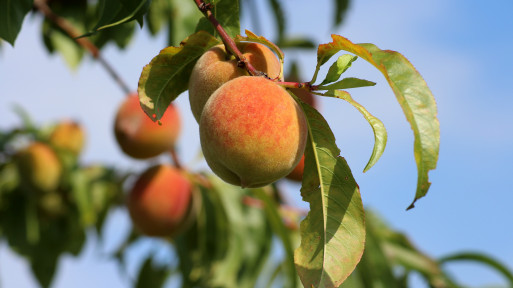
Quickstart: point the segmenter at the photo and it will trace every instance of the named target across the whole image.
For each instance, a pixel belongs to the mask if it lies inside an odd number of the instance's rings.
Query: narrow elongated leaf
[[[174,46],[179,45],[180,41],[194,33],[198,20],[204,18],[202,14],[197,7],[194,1],[172,0],[173,1],[165,0],[171,6],[171,10],[165,10],[160,13],[164,13],[168,20],[168,32],[169,38],[168,42],[170,46]],[[213,29],[210,34],[214,35]],[[213,27],[209,22],[208,24]]]
[[[343,73],[351,66],[352,62],[356,61],[357,57],[349,54],[344,54],[339,57],[336,62],[332,64],[332,65],[329,69],[325,79],[319,84],[321,85],[334,82],[338,80]]]
[[[26,15],[31,9],[33,5],[33,0],[0,0],[0,38],[5,40],[13,46],[16,39],[22,26],[23,20]]]
[[[240,26],[239,17],[240,13],[239,1],[227,0],[217,0],[215,1],[210,1],[214,3],[214,7],[213,12],[216,18],[231,38],[235,37],[235,36],[240,34]]]
[[[373,224],[367,216],[367,224],[365,250],[361,261],[358,266],[358,275],[365,287],[398,287],[398,282],[394,276],[393,271],[393,264],[386,256],[380,244],[380,240],[374,230]]]
[[[417,187],[414,199],[408,209],[413,209],[415,201],[426,195],[430,185],[428,174],[430,170],[435,169],[438,158],[440,133],[435,99],[424,80],[409,61],[400,53],[389,50],[382,50],[372,44],[355,44],[340,35],[332,35],[333,42],[319,45],[317,57],[319,67],[340,50],[351,52],[373,64],[385,76],[414,132],[414,154],[418,171]]]
[[[235,36],[240,34],[239,9],[239,1],[227,0],[219,0],[213,1],[206,1],[213,5],[211,11],[220,24],[231,38],[234,38]],[[205,31],[210,33],[218,37],[218,34],[209,20],[204,17],[202,17],[199,21],[196,28],[196,32],[201,31]]]
[[[86,227],[92,225],[96,222],[96,212],[93,206],[92,200],[91,198],[92,196],[90,192],[89,179],[87,178],[87,174],[82,171],[74,171],[70,176],[70,178],[72,189],[73,200],[76,204],[79,212],[82,225]]]
[[[334,0],[335,4],[335,9],[333,9],[335,15],[334,20],[334,24],[335,26],[339,25],[343,22],[344,18],[344,15],[347,10],[349,6],[349,0]]]
[[[144,262],[139,272],[135,286],[135,288],[142,288],[149,287],[156,288],[163,287],[170,273],[167,267],[157,267],[155,266],[151,257],[148,257]]]
[[[321,85],[317,88],[320,90],[333,90],[346,89],[363,87],[372,86],[373,86],[377,83],[370,81],[366,80],[357,78],[348,77],[341,80],[335,83],[328,85]]]
[[[466,252],[464,253],[460,253],[454,254],[444,257],[439,260],[439,263],[444,264],[457,261],[467,262],[471,261],[486,265],[493,269],[497,272],[501,274],[508,282],[510,287],[513,287],[513,272],[504,265],[498,261],[488,256],[481,253]]]
[[[272,9],[275,21],[275,26],[277,30],[277,36],[278,42],[281,42],[282,39],[283,41],[285,29],[285,23],[286,23],[284,15],[285,15],[280,3],[278,0],[269,0],[269,3]]]
[[[351,273],[355,268],[363,253],[365,238],[365,230],[363,206],[358,186],[355,181],[345,159],[339,156],[340,151],[336,145],[334,136],[324,118],[313,108],[306,104],[301,103],[308,120],[309,132],[305,160],[305,169],[301,191],[302,199],[310,203],[310,211],[300,225],[301,243],[295,254],[296,267],[301,280],[305,287],[338,287]]]
[[[181,43],[180,47],[168,47],[160,51],[159,55],[153,58],[150,63],[144,67],[139,80],[138,86],[138,90],[141,106],[149,117],[155,121],[161,118],[169,105],[178,95],[187,90],[189,78],[194,65],[199,57],[207,50],[211,47],[219,43],[219,41],[206,32],[201,31],[192,35]]]
[[[282,49],[293,48],[312,49],[316,47],[316,45],[311,39],[299,37],[294,37],[290,38],[286,38],[278,42],[278,46],[282,48]]]
[[[326,92],[324,95],[338,98],[346,101],[352,105],[362,114],[372,127],[374,134],[375,142],[372,154],[366,166],[363,171],[365,172],[369,170],[379,159],[383,153],[385,149],[387,140],[387,133],[383,123],[377,118],[371,114],[360,104],[353,100],[351,96],[348,92],[340,90],[334,90]]]
[[[54,275],[58,265],[58,255],[54,255],[48,254],[50,255],[39,255],[39,257],[34,258],[30,259],[31,261],[31,268],[34,275],[41,287],[45,288],[49,287],[52,282]]]
[[[99,19],[96,25],[91,32],[81,36],[82,37],[91,35],[100,30],[118,25],[132,21],[136,19],[142,28],[143,17],[148,10],[151,2],[151,0],[100,0],[98,5],[99,13]]]
[[[297,277],[296,271],[294,265],[294,253],[293,249],[292,242],[289,231],[285,226],[278,212],[278,208],[276,204],[271,199],[262,189],[253,189],[253,194],[265,203],[264,209],[270,222],[272,228],[275,234],[279,237],[282,242],[285,252],[285,257],[284,262],[282,266],[285,270],[288,276],[286,277],[290,280],[289,284],[291,288],[295,288],[297,285],[296,281]]]

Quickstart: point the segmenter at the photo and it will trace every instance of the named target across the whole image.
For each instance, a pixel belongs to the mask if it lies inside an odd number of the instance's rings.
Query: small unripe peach
[[[180,232],[185,225],[191,211],[192,197],[192,186],[190,182],[182,172],[168,165],[158,165],[150,168],[140,175],[128,196],[127,204],[131,219],[138,230],[144,234],[150,236],[171,236]]]
[[[230,80],[241,76],[245,76],[249,75],[245,68],[238,66],[238,62],[236,58],[226,52],[224,45],[217,45],[206,52],[198,59],[192,71],[189,82],[189,97],[192,113],[199,124],[203,108],[211,95],[222,85]],[[253,67],[259,71],[266,73],[272,79],[279,77],[281,70],[281,64],[273,52],[263,44],[242,42],[237,44],[237,46],[244,56]]]
[[[50,143],[58,149],[61,149],[70,152],[76,156],[78,156],[82,150],[84,143],[85,137],[84,132],[82,128],[78,123],[71,121],[62,121],[56,125],[50,137]]]
[[[20,177],[23,185],[27,185],[28,188],[44,192],[55,191],[59,184],[62,171],[62,166],[56,154],[48,145],[38,142],[34,142],[26,148],[20,151],[15,155],[15,159]]]
[[[216,90],[205,106],[200,123],[200,134],[201,146],[206,160],[213,172],[226,182],[244,187],[260,187],[271,183],[289,174],[300,160],[305,148],[307,133],[307,122],[303,111],[285,89],[271,81],[262,77],[242,76],[228,82]]]
[[[177,109],[173,104],[169,105],[161,120],[161,124],[152,121],[144,112],[140,105],[138,96],[135,93],[128,96],[119,108],[115,119],[114,130],[117,141],[123,152],[129,156],[138,159],[145,159],[157,156],[165,151],[170,150],[176,143],[181,127],[180,117]]]

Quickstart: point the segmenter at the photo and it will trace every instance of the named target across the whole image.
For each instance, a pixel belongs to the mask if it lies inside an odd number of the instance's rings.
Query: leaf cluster
[[[37,127],[31,121],[25,112],[23,113],[24,126],[19,128],[7,131],[0,131],[0,239],[4,239],[11,249],[28,261],[35,277],[42,287],[49,287],[54,275],[58,268],[59,260],[63,255],[79,256],[87,238],[87,230],[94,231],[100,236],[107,216],[111,208],[119,206],[122,198],[122,186],[123,176],[112,168],[100,165],[92,166],[83,166],[77,157],[55,147],[51,147],[56,153],[63,168],[63,174],[55,191],[39,191],[30,186],[24,184],[26,176],[17,168],[16,153],[24,144],[36,141],[50,145],[48,135],[52,128]]]

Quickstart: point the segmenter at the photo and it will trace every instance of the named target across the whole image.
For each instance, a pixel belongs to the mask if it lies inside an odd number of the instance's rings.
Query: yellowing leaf
[[[355,44],[340,35],[332,35],[333,42],[319,45],[317,54],[318,66],[324,63],[341,50],[351,52],[373,64],[384,75],[395,94],[398,101],[402,108],[405,115],[411,126],[414,133],[414,154],[418,171],[418,177],[416,193],[413,201],[408,209],[413,208],[415,201],[426,194],[430,186],[428,174],[430,170],[435,169],[438,160],[440,132],[436,104],[433,95],[424,80],[409,61],[400,53],[389,50],[382,50],[372,44]]]

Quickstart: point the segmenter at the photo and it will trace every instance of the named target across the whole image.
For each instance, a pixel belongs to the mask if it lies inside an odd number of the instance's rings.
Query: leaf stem
[[[319,85],[311,85],[311,82],[286,82],[276,81],[275,83],[285,88],[304,89],[310,91],[314,91],[319,89]]]
[[[228,34],[218,21],[212,12],[212,4],[207,3],[203,0],[194,0],[198,8],[211,23],[219,34],[225,46],[227,51],[234,55],[239,61],[239,66],[244,67],[251,75],[256,76],[264,76],[270,78],[263,72],[259,71],[251,65],[251,63],[246,59],[242,53],[237,47],[235,42]]]
[[[99,61],[102,66],[106,69],[108,73],[124,92],[126,96],[132,91],[127,84],[123,81],[119,75],[109,63],[104,59],[100,53],[99,49],[88,39],[83,37],[79,38],[81,34],[71,23],[64,18],[59,16],[53,12],[49,6],[47,5],[46,0],[34,0],[33,6],[49,20],[65,32],[68,36],[74,40],[81,46],[91,54],[95,59]]]

